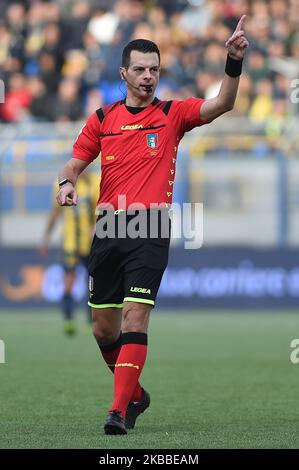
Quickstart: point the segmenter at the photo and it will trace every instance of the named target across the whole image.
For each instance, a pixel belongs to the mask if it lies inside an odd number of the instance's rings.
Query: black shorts
[[[106,308],[111,307],[122,308],[124,301],[131,301],[143,303],[154,306],[157,294],[168,260],[170,237],[170,220],[167,212],[168,235],[161,233],[161,228],[159,224],[158,236],[153,237],[148,229],[145,237],[131,238],[128,234],[119,236],[118,229],[121,220],[127,228],[129,223],[135,216],[129,215],[124,211],[118,214],[118,210],[113,215],[115,223],[115,237],[100,238],[95,234],[91,249],[88,266],[89,276],[89,306],[96,308]],[[147,214],[147,220],[149,224],[149,211],[142,211]]]

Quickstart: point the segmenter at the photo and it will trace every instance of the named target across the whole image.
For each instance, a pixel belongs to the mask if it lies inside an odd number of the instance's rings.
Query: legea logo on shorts
[[[0,339],[0,364],[4,364],[5,362],[5,345],[4,341]]]
[[[136,292],[146,294],[151,294],[151,290],[149,289],[137,287],[131,287],[130,290],[130,292]]]

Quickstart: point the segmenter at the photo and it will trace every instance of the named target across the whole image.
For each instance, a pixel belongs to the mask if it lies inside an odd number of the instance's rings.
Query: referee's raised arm
[[[239,21],[235,31],[227,41],[225,45],[227,49],[227,58],[225,70],[225,74],[218,96],[214,98],[205,100],[200,110],[200,117],[205,122],[209,122],[223,114],[233,109],[238,89],[240,76],[242,71],[242,62],[249,44],[248,40],[245,36],[243,26],[246,19],[246,15],[243,15]]]

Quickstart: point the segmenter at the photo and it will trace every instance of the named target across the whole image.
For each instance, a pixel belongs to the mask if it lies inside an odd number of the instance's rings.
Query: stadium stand
[[[0,111],[0,120],[4,122],[41,121],[74,121],[82,119],[99,106],[121,97],[120,84],[117,67],[123,45],[132,38],[143,37],[154,40],[160,46],[162,57],[161,83],[158,92],[160,98],[165,99],[173,95],[183,99],[191,95],[205,97],[215,94],[222,75],[225,61],[224,43],[242,13],[247,13],[246,33],[252,45],[246,62],[238,99],[234,114],[249,115],[253,122],[266,123],[269,118],[274,116],[275,124],[270,131],[278,127],[281,119],[290,112],[286,101],[291,77],[282,71],[285,63],[296,71],[299,53],[299,36],[297,30],[299,15],[299,0],[228,0],[224,1],[212,0],[139,1],[135,0],[99,1],[12,1],[0,0],[0,78],[6,83],[6,100]]]

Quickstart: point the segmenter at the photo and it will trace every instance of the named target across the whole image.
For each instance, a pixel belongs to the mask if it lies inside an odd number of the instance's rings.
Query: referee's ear
[[[125,73],[125,69],[124,67],[120,67],[119,70],[121,79],[124,80],[126,80]]]

